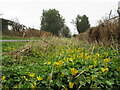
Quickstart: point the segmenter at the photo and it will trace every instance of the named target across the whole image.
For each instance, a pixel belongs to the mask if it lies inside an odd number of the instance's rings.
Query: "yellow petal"
[[[90,65],[89,68],[92,69],[93,65]]]
[[[34,82],[33,83],[36,87],[36,82]]]
[[[73,88],[74,84],[73,82],[69,82],[69,88]]]
[[[76,75],[78,72],[78,70],[74,68],[71,68],[71,71],[72,75]]]
[[[52,62],[47,62],[47,65],[50,65],[51,63]]]
[[[39,76],[37,78],[38,82],[39,81],[43,80],[43,78]]]
[[[4,76],[2,76],[2,80],[5,80],[7,78]]]
[[[30,73],[29,75],[30,77],[34,77],[35,73]]]

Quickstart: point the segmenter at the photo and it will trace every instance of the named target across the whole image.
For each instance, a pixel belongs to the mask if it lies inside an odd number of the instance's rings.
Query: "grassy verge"
[[[7,55],[3,54],[3,58],[2,63],[3,63],[2,70],[3,70],[2,77],[2,82],[3,88],[36,88],[61,89],[66,89],[64,90],[71,89],[76,90],[82,88],[119,88],[120,86],[120,63],[119,61],[117,49],[113,47],[105,47],[94,45],[85,44],[84,42],[80,42],[73,40],[75,39],[55,38],[48,38],[50,39],[45,39],[45,41],[34,42],[24,43],[25,44],[14,42],[14,46],[12,41],[12,43],[11,44],[7,42],[3,42],[3,48],[2,48],[4,53],[12,51],[16,51],[14,49],[10,50],[9,51],[9,47],[12,48],[19,49],[16,47],[21,47],[23,45],[31,47],[28,49],[21,49],[21,51],[17,52],[12,55]]]
[[[0,39],[5,40],[39,40],[39,38],[33,37],[14,37],[4,36]]]
[[[2,45],[2,52],[4,53],[11,52],[18,49],[23,46],[27,43],[29,42],[21,42],[17,41],[19,42],[0,42]]]

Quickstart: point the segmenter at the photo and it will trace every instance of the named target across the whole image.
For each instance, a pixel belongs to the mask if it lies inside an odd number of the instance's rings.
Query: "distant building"
[[[4,32],[8,30],[19,31],[27,29],[26,28],[26,26],[15,22],[13,21],[1,18],[0,19],[0,29],[3,33]]]
[[[0,18],[0,30],[3,32],[7,30],[8,30],[8,20],[6,20],[2,18]]]

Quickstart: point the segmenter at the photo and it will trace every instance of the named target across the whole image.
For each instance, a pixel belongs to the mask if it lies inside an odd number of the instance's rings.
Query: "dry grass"
[[[48,37],[52,36],[52,33],[41,30],[26,30],[24,31],[23,32],[23,37]]]
[[[93,43],[98,42],[96,43],[108,46],[111,45],[115,45],[119,42],[117,41],[120,41],[120,32],[118,22],[118,20],[114,19],[116,20],[104,20],[100,22],[98,26],[94,27],[92,27],[85,32],[78,35],[76,38],[80,40],[87,40],[90,42],[88,43]]]
[[[16,32],[18,31],[12,31],[8,30],[10,31],[3,32],[3,35],[13,37],[48,37],[52,36],[52,33],[41,30],[27,30]]]

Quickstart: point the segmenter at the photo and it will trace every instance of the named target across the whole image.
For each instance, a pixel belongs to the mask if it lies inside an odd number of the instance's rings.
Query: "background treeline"
[[[41,18],[41,28],[39,29],[44,30],[48,32],[51,32],[53,35],[65,37],[71,37],[71,35],[69,27],[65,24],[65,20],[62,15],[60,15],[59,11],[55,9],[51,9],[47,10],[43,10],[43,12]],[[84,32],[90,27],[90,24],[87,16],[85,15],[82,16],[78,15],[77,15],[76,19],[72,21],[72,22],[75,26],[77,30],[79,33]]]
[[[70,38],[72,35],[70,28],[67,25],[65,19],[59,12],[58,10],[54,9],[49,9],[47,10],[43,10],[40,20],[40,31],[37,30],[33,28],[28,27],[30,28],[28,28],[25,26],[17,22],[9,21],[11,20],[3,20],[7,22],[4,25],[5,28],[9,28],[6,26],[8,25],[12,26],[12,30],[9,31],[5,29],[4,31],[3,29],[3,34],[7,35],[12,36],[13,33],[13,36],[17,36],[30,37],[30,36],[33,37],[37,37],[41,35],[42,34],[38,35],[41,30],[47,32],[51,33],[52,35],[62,37],[66,37]],[[76,16],[75,20],[72,20],[72,24],[74,25],[78,32],[78,33],[85,32],[90,26],[90,24],[87,16],[85,15],[81,16],[83,15],[76,15]],[[34,34],[33,36],[33,32],[37,34],[36,35]],[[39,33],[36,33],[37,32]],[[29,32],[29,35],[28,34]]]
[[[86,40],[90,42],[96,42],[100,44],[107,45],[115,44],[120,42],[120,32],[118,22],[118,18],[112,18],[112,19],[109,17],[99,21],[98,25],[94,27],[90,27],[89,18],[85,15],[78,15],[72,20],[72,24],[74,25],[78,32],[78,35],[72,35],[74,36],[79,40]],[[29,29],[23,30],[19,33],[17,30],[15,33],[15,30],[6,32],[7,33],[6,35],[14,36],[27,37],[39,37],[44,36],[48,37],[54,35],[54,36],[65,37],[72,37],[71,32],[69,28],[66,24],[65,18],[60,14],[58,10],[54,9],[49,9],[47,10],[43,10],[43,12],[40,19],[40,30],[33,29]]]

